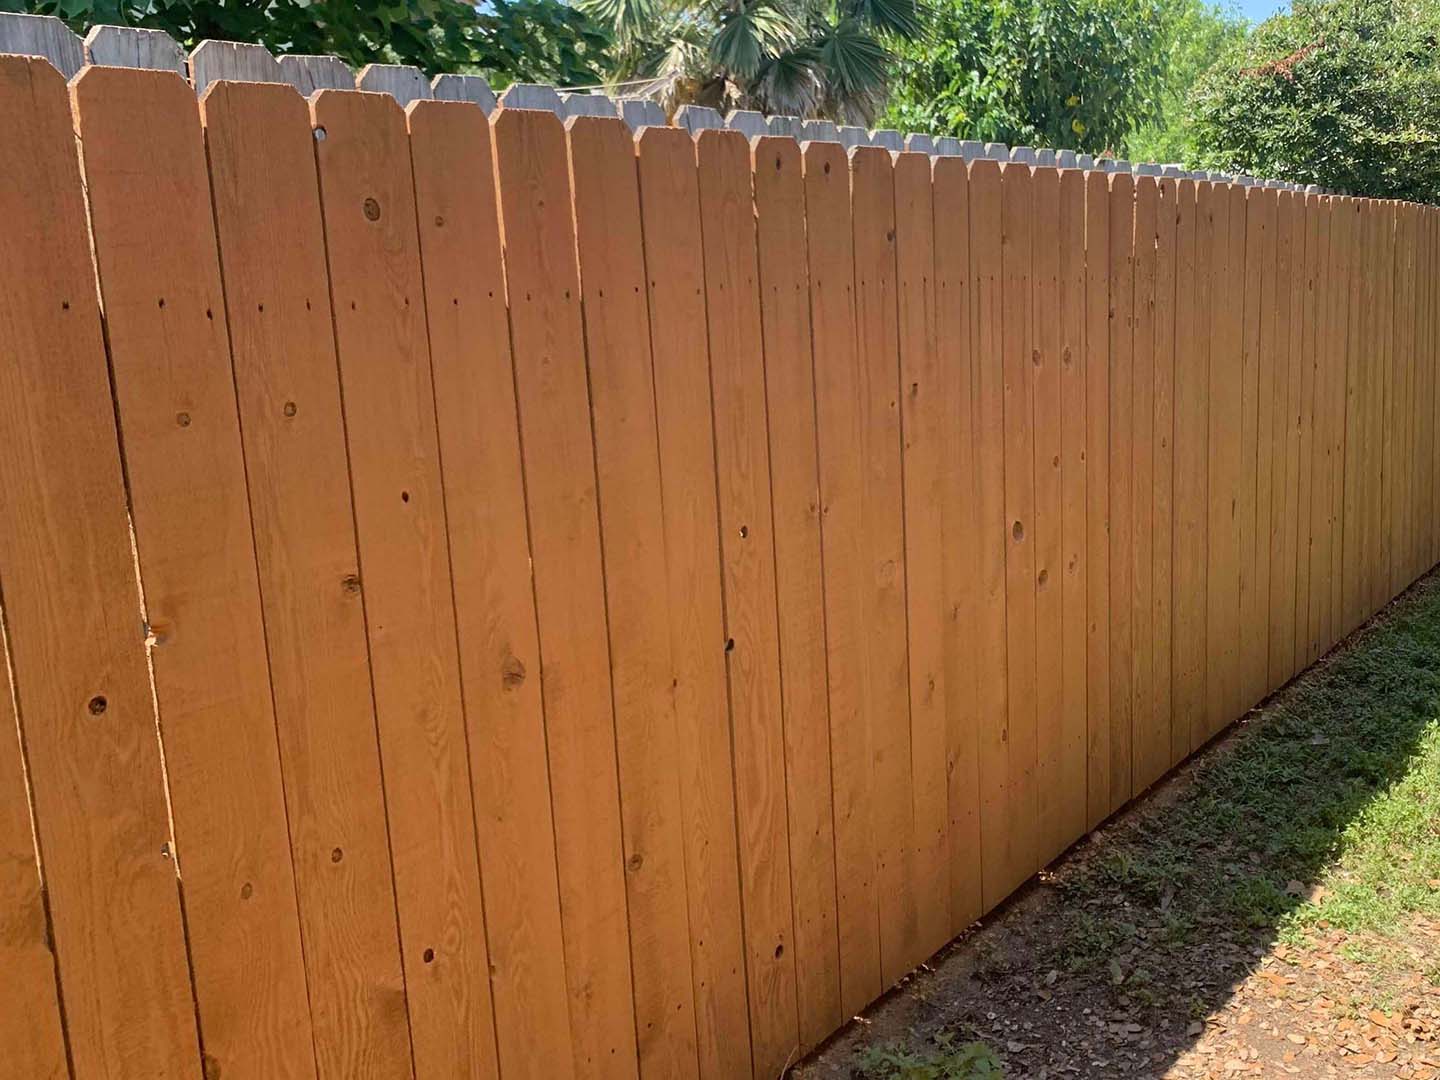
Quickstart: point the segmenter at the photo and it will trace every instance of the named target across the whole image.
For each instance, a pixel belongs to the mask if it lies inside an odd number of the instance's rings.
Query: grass
[[[1347,943],[1357,962],[1383,965],[1395,953],[1383,945],[1415,914],[1440,915],[1440,578],[1419,585],[1344,649],[1319,664],[1270,702],[1262,715],[1200,766],[1178,800],[1111,831],[1102,854],[1058,881],[1070,900],[1059,962],[1072,972],[1092,969],[1136,941],[1143,922],[1146,953],[1182,951],[1200,936],[1268,938],[1299,946],[1317,928],[1335,927],[1362,938]]]
[[[875,1080],[1003,1080],[1004,1073],[994,1052],[983,1042],[970,1042],[956,1045],[951,1037],[943,1033],[936,1036],[932,1045],[917,1050],[895,1043],[869,1047],[860,1057],[860,1075]]]

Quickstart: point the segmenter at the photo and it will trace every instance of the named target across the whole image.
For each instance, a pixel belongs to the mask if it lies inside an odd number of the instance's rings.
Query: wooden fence
[[[0,57],[0,555],[9,684],[0,769],[0,1073],[14,1077],[773,1077],[1103,819],[1321,654],[1440,558],[1434,209],[1372,200],[761,138],[551,114],[356,92],[217,81],[199,100],[175,72],[88,67],[69,85],[43,60]]]

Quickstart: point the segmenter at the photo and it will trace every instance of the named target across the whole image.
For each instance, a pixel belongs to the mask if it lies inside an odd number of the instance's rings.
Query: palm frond
[[[722,14],[719,28],[710,44],[710,56],[717,65],[747,79],[757,74],[766,60],[791,44],[793,40],[792,28],[784,15],[768,3],[757,2],[743,5]]]

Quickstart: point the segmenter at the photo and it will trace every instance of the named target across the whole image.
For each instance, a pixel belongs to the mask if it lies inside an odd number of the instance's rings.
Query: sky
[[[1288,7],[1288,0],[1234,0],[1234,6],[1252,23],[1259,23],[1278,11]]]

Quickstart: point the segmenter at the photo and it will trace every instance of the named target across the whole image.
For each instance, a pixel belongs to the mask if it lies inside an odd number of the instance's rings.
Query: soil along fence
[[[678,128],[541,112],[325,89],[306,101],[288,84],[213,82],[200,100],[175,72],[86,67],[69,86],[45,61],[0,56],[0,582],[10,686],[0,747],[0,1059],[26,1077],[772,1077],[1135,794],[1303,668],[1440,558],[1434,209],[1182,179],[1069,170]]]

